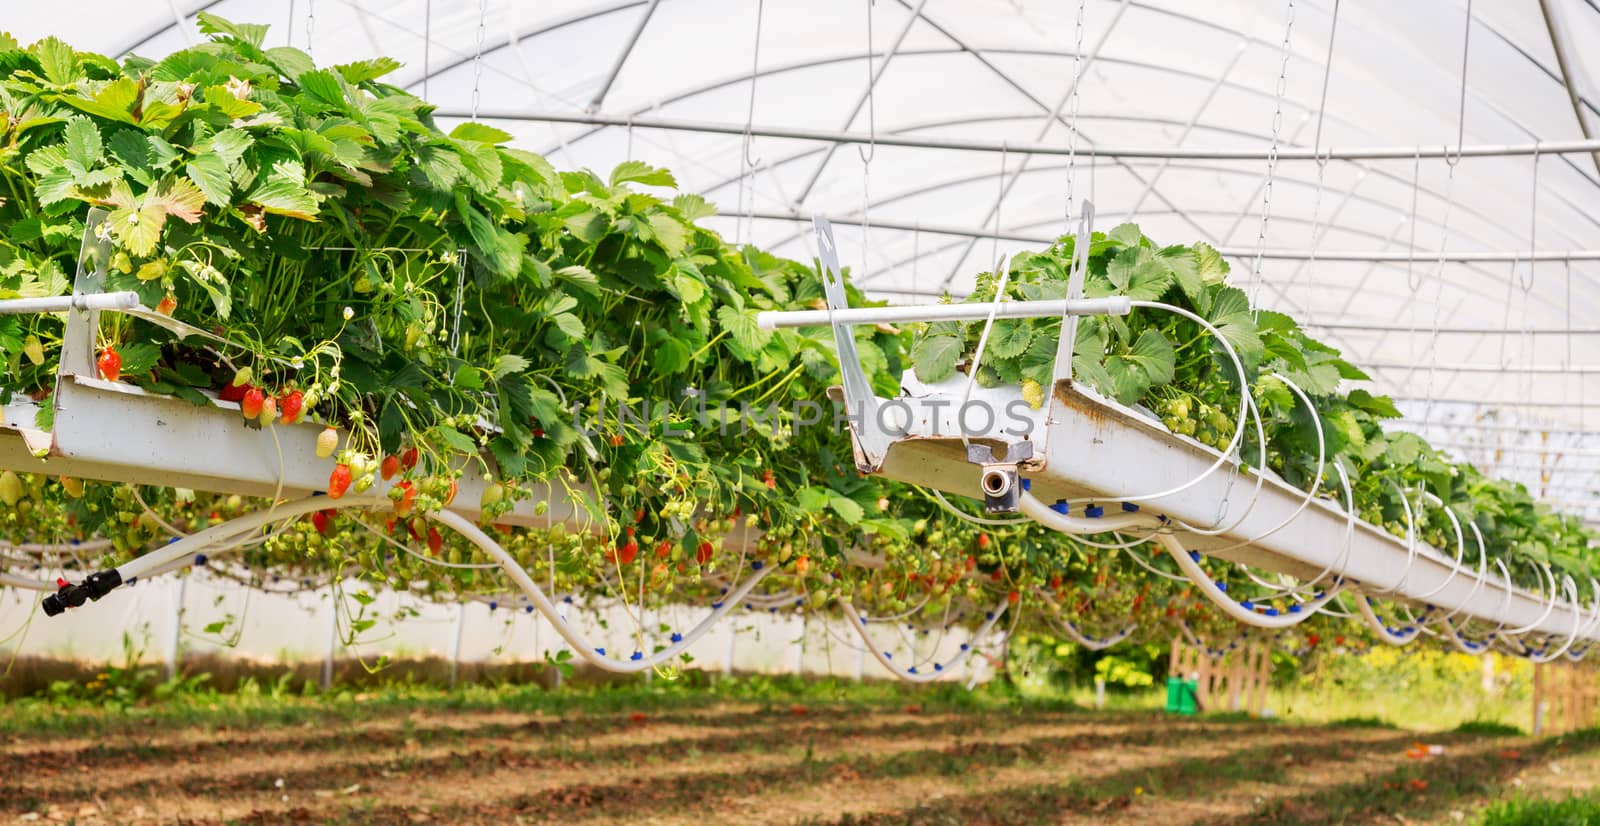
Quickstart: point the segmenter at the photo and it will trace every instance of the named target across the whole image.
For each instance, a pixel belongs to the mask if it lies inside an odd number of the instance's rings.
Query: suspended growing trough
[[[1362,616],[1387,643],[1409,643],[1429,621],[1440,621],[1450,637],[1459,639],[1449,621],[1479,620],[1504,633],[1543,636],[1543,645],[1522,651],[1537,658],[1584,650],[1573,644],[1600,639],[1600,602],[1583,603],[1577,582],[1549,577],[1548,593],[1540,595],[1511,583],[1503,563],[1497,571],[1463,563],[1469,543],[1478,543],[1478,559],[1485,558],[1476,530],[1447,514],[1455,528],[1457,547],[1450,554],[1415,539],[1403,540],[1359,518],[1336,502],[1313,496],[1231,455],[1172,432],[1146,411],[1123,405],[1071,380],[1069,348],[1059,348],[1048,396],[1036,410],[1016,385],[984,388],[961,372],[938,383],[924,383],[908,371],[898,397],[874,396],[855,355],[852,325],[895,322],[1065,317],[1062,339],[1070,342],[1078,315],[1127,313],[1129,305],[1184,313],[1180,308],[1123,299],[1081,299],[1086,255],[1075,258],[1066,300],[858,309],[847,308],[829,224],[819,218],[816,232],[829,283],[828,310],[763,313],[760,323],[772,327],[830,324],[834,331],[843,379],[835,399],[846,407],[857,467],[863,472],[985,501],[991,514],[1016,512],[1058,531],[1079,536],[1120,533],[1160,544],[1195,585],[1226,614],[1246,624],[1281,629],[1308,619],[1344,588],[1355,591]],[[1235,599],[1205,571],[1208,557],[1270,571],[1302,581],[1283,608]],[[1400,625],[1386,624],[1370,609],[1372,597],[1432,609]],[[1090,212],[1086,210],[1076,249],[1088,250]],[[1245,425],[1249,400],[1241,400],[1239,425]],[[1591,581],[1583,590],[1600,599],[1600,587]]]

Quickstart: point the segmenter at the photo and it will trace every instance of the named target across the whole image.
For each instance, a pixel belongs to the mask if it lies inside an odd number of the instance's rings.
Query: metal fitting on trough
[[[46,597],[42,602],[43,611],[48,616],[56,616],[62,614],[69,608],[79,607],[89,601],[96,601],[123,583],[120,572],[115,569],[90,574],[81,584],[72,584],[61,579],[58,592]]]
[[[1019,510],[1018,499],[1022,487],[1019,472],[1019,464],[1032,456],[1032,443],[1026,441],[1007,444],[1005,461],[996,461],[992,448],[983,444],[969,444],[968,449],[968,461],[981,467],[981,487],[987,512],[991,514],[1004,513],[1014,513]]]

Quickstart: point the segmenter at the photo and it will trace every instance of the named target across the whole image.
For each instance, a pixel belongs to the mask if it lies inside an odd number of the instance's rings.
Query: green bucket
[[[1167,677],[1166,686],[1166,705],[1165,712],[1170,713],[1178,713],[1181,702],[1182,690],[1182,679],[1176,675]]]
[[[1191,716],[1198,713],[1198,684],[1196,680],[1183,680],[1180,684],[1180,688],[1177,709],[1178,714]]]

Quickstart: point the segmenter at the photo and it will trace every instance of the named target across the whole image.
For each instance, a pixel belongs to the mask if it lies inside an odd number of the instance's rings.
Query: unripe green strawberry
[[[338,434],[334,428],[330,427],[325,429],[317,436],[315,451],[317,458],[327,458],[332,455],[337,446]]]

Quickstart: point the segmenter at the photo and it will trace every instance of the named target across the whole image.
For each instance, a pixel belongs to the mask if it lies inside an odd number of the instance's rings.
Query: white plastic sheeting
[[[1281,145],[1331,152],[1368,146],[1449,147],[1583,139],[1554,43],[1561,42],[1578,107],[1595,128],[1600,14],[1589,0],[1478,0],[1454,0],[1435,2],[1236,0],[1200,4],[1163,0],[1080,0],[1063,0],[543,0],[90,0],[11,8],[0,23],[25,42],[51,34],[109,54],[161,55],[199,40],[195,12],[275,25],[271,44],[291,43],[330,63],[391,54],[407,64],[391,80],[438,103],[446,124],[477,113],[562,166],[604,169],[630,157],[671,167],[685,190],[707,193],[725,213],[712,221],[729,236],[805,259],[811,245],[803,217],[815,212],[874,226],[841,229],[842,254],[863,284],[896,301],[965,288],[998,254],[1039,245],[986,234],[1050,238],[1066,228],[1067,192],[1094,199],[1104,225],[1132,217],[1157,239],[1241,248],[1232,264],[1262,306],[1293,313],[1370,370],[1377,389],[1406,399],[1407,424],[1497,473],[1522,480],[1549,499],[1586,506],[1599,482],[1600,454],[1583,433],[1600,402],[1600,325],[1585,310],[1600,302],[1599,261],[1439,262],[1436,252],[1600,251],[1599,159],[1584,154],[1348,162],[1283,159],[1276,166],[1263,236],[1266,160],[1132,160],[1029,154],[1021,146],[1268,149],[1277,123]],[[845,145],[812,139],[743,136],[749,126],[1004,143],[1000,151]],[[1263,245],[1305,251],[1414,253],[1414,259],[1380,262],[1268,259],[1257,274],[1249,251]],[[650,121],[713,121],[722,131],[666,130],[638,125]],[[540,119],[547,113],[620,122],[606,127]]]

